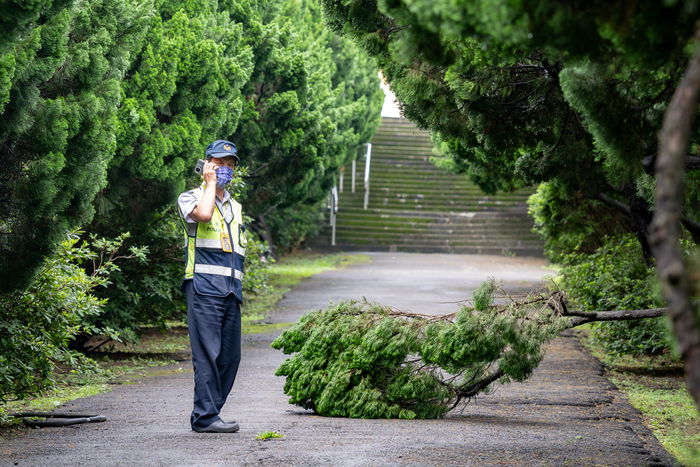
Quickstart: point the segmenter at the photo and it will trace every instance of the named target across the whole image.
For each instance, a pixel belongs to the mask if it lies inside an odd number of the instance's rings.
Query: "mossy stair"
[[[311,245],[314,249],[459,253],[494,254],[512,254],[524,256],[542,256],[543,246],[537,235],[532,232],[533,222],[527,215],[527,199],[532,190],[486,195],[463,175],[451,175],[437,168],[429,161],[433,146],[428,132],[420,130],[406,119],[384,118],[372,141],[372,153],[370,173],[370,196],[367,210],[363,210],[364,192],[363,185],[364,157],[357,161],[356,193],[351,193],[351,178],[348,166],[344,178],[344,191],[339,194],[339,206],[336,224],[336,247],[330,247],[331,232],[329,227]]]

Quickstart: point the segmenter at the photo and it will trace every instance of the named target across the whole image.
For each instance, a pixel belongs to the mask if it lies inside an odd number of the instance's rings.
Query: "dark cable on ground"
[[[11,417],[18,418],[23,418],[24,423],[30,427],[42,428],[45,427],[56,427],[87,423],[95,423],[104,422],[107,420],[105,416],[88,414],[64,413],[34,412],[20,412],[10,414]],[[34,420],[29,417],[39,417],[46,418],[46,420]]]

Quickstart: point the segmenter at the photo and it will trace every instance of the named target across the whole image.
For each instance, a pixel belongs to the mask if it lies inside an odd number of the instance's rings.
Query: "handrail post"
[[[335,240],[336,236],[336,225],[338,205],[338,193],[337,186],[334,186],[330,193],[330,218],[332,230],[331,246],[335,246],[336,242]]]
[[[355,194],[356,176],[356,160],[354,159],[352,160],[351,179],[351,193]]]
[[[365,191],[364,198],[364,205],[363,209],[367,210],[368,203],[369,199],[369,186],[370,168],[372,143],[366,143],[367,147],[365,167],[364,184]]]

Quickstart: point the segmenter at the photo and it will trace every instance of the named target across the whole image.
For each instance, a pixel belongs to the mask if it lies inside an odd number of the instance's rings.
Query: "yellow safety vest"
[[[242,223],[242,212],[241,205],[230,197],[223,205],[224,213],[216,206],[210,222],[189,225],[185,222],[183,212],[180,215],[185,233],[186,257],[185,280],[192,279],[195,291],[203,295],[223,297],[231,293],[242,303],[242,280],[244,268],[245,249],[247,242],[245,235],[245,228]],[[204,197],[204,191],[203,186],[191,191],[199,201]],[[225,212],[229,208],[232,213],[232,219],[230,223],[225,222]]]

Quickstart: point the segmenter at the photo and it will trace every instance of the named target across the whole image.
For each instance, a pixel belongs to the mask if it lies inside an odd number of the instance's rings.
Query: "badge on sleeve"
[[[222,248],[224,252],[232,252],[232,247],[229,235],[225,232],[220,233],[221,239]]]

